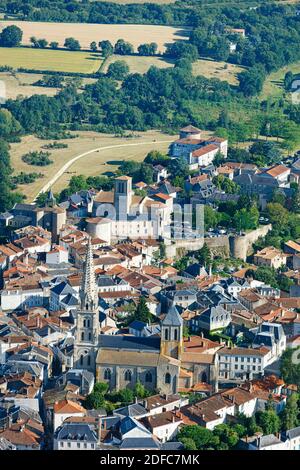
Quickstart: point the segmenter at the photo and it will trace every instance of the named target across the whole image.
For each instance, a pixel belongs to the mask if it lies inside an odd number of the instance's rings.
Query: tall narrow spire
[[[80,292],[81,310],[96,311],[98,304],[98,298],[96,282],[93,259],[93,253],[91,241],[91,238],[89,238],[87,248],[86,258],[84,266],[83,276],[81,288]]]

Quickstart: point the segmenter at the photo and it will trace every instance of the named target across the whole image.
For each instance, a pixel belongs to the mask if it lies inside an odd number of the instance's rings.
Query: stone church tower
[[[169,310],[167,314],[162,322],[161,327],[161,354],[176,359],[180,360],[182,352],[183,346],[183,321],[176,307],[172,306]]]
[[[86,258],[84,268],[82,283],[80,290],[80,310],[77,310],[76,317],[76,323],[74,349],[74,368],[79,368],[88,370],[95,373],[96,363],[96,357],[98,350],[98,346],[100,330],[98,304],[98,296],[94,269],[91,239],[89,239],[88,244]]]

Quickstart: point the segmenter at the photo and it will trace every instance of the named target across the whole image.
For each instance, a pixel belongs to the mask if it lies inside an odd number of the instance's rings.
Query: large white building
[[[88,220],[87,231],[93,236],[98,236],[108,242],[131,238],[129,239],[144,238],[156,238],[169,236],[170,231],[171,215],[173,211],[173,201],[172,197],[165,194],[157,194],[149,196],[144,196],[135,194],[132,188],[132,178],[128,176],[122,176],[115,179],[115,185],[113,191],[100,191],[96,196],[93,203],[93,218]]]
[[[201,139],[201,130],[192,126],[188,126],[180,130],[180,135],[178,140],[171,144],[170,151],[170,156],[178,158],[185,158],[189,165],[190,170],[193,170],[211,165],[215,157],[219,152],[226,158],[228,150],[228,141],[225,139],[213,136],[206,139]]]
[[[264,369],[271,363],[273,358],[272,353],[269,349],[263,347],[255,349],[251,348],[244,348],[234,347],[232,348],[223,348],[218,351],[219,367],[219,380],[222,382],[242,382],[264,374]]]

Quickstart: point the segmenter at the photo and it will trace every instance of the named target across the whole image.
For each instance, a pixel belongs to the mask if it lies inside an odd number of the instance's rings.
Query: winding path
[[[70,160],[59,169],[55,176],[50,179],[41,189],[37,194],[36,197],[41,193],[43,193],[49,190],[65,172],[67,170],[78,160],[92,153],[102,151],[100,150],[105,150],[126,147],[135,146],[148,145],[150,144],[155,145],[163,143],[170,143],[174,140],[158,140],[156,141],[149,141],[126,144],[113,145],[102,147],[98,147],[90,150],[86,152],[80,154],[76,156]]]

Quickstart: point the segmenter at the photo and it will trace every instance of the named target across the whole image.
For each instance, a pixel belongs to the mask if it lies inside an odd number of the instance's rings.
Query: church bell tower
[[[163,320],[161,326],[161,354],[180,360],[183,349],[183,321],[176,307],[172,305],[167,314]]]
[[[93,255],[91,240],[89,237],[83,275],[80,291],[80,308],[76,313],[76,323],[74,349],[74,368],[85,369],[95,373],[96,357],[98,349],[98,341],[100,332],[98,302],[98,295],[95,274],[94,270]]]

